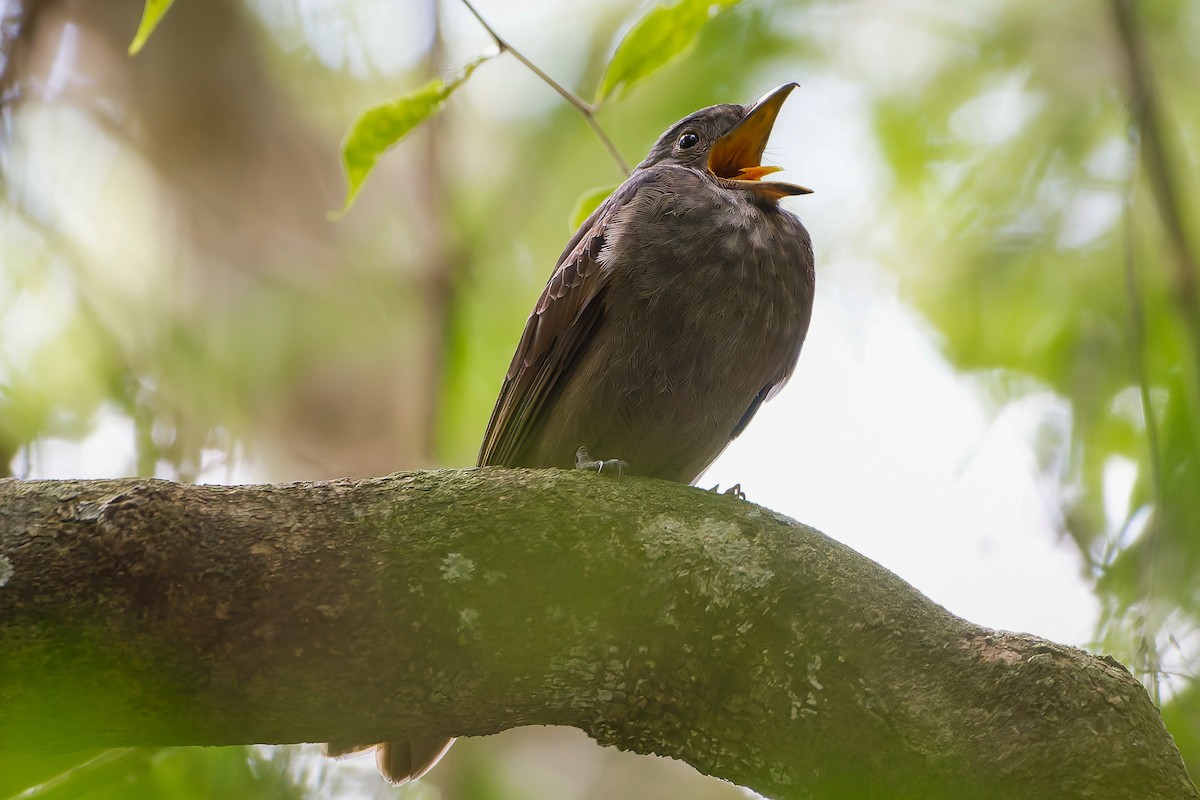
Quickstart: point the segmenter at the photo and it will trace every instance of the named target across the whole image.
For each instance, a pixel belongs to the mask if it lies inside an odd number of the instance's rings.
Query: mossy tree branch
[[[134,745],[217,745],[255,742],[374,741],[418,735],[483,735],[526,724],[572,724],[606,744],[681,758],[699,769],[777,797],[1105,797],[1196,798],[1176,749],[1142,687],[1114,661],[1028,636],[991,632],[952,616],[888,572],[819,533],[752,504],[673,484],[551,471],[478,469],[400,474],[376,480],[238,487],[189,486],[154,480],[0,482],[0,749],[8,751]]]

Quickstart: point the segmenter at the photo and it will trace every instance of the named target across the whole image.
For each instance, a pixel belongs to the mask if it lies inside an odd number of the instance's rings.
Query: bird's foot
[[[598,473],[615,473],[619,478],[629,469],[629,464],[621,459],[592,460],[585,446],[580,446],[576,452],[576,469],[596,471]]]
[[[740,483],[736,483],[728,489],[721,493],[725,495],[733,497],[740,500],[746,500],[747,496],[741,487]],[[710,492],[715,493],[720,492],[719,484],[709,489]]]

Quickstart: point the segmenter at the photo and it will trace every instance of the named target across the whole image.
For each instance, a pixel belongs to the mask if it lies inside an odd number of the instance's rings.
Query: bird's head
[[[644,161],[638,165],[639,169],[659,164],[675,164],[707,170],[718,183],[729,188],[747,190],[776,200],[782,197],[810,193],[810,189],[792,184],[761,180],[767,175],[780,171],[782,167],[761,165],[763,152],[781,106],[797,83],[787,83],[769,92],[750,105],[724,104],[704,108],[682,119],[659,138]]]

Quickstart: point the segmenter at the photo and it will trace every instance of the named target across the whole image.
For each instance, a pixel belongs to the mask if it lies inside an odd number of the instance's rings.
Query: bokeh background
[[[712,17],[689,52],[600,109],[599,120],[631,163],[677,118],[710,103],[750,100],[780,82],[798,80],[766,157],[816,194],[786,201],[813,232],[819,267],[814,325],[793,381],[711,469],[704,483],[742,483],[752,499],[822,529],[893,570],[950,610],[980,624],[1029,632],[1116,655],[1156,696],[1194,776],[1200,774],[1200,269],[1200,93],[1200,4],[1183,0],[745,1]],[[360,110],[454,72],[493,43],[458,0],[178,0],[137,57],[126,54],[141,13],[141,0],[0,0],[0,474],[31,478],[145,475],[204,482],[308,480],[470,464],[523,321],[569,234],[568,219],[579,196],[622,177],[580,115],[509,54],[485,62],[433,118],[382,159],[347,216],[329,219],[345,198],[337,146]],[[77,798],[737,798],[747,793],[671,761],[602,749],[574,730],[527,729],[459,743],[426,781],[397,790],[376,779],[370,759],[326,762],[310,747],[132,750],[38,758],[0,754],[0,797]],[[478,0],[479,11],[518,49],[565,85],[590,98],[620,37],[652,5],[621,1]]]

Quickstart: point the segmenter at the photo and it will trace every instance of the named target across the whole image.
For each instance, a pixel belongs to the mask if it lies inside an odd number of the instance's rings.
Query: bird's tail
[[[381,775],[390,782],[398,785],[422,777],[440,760],[453,742],[453,737],[371,744],[352,744],[330,743],[323,745],[323,751],[326,756],[339,758],[372,748],[376,749],[376,762]]]

